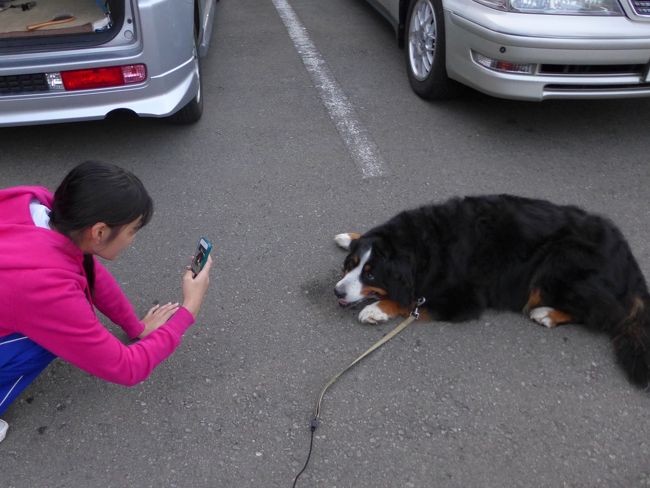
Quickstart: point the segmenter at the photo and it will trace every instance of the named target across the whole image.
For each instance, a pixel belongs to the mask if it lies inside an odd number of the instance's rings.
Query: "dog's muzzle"
[[[345,299],[346,295],[346,292],[342,291],[337,287],[334,287],[334,292],[337,298],[338,298],[338,302],[340,306],[344,307],[348,305],[348,303]]]

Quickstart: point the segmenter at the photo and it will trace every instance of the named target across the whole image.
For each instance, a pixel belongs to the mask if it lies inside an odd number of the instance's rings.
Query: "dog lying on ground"
[[[567,323],[579,323],[608,333],[612,337],[617,357],[632,383],[646,388],[650,379],[650,298],[644,277],[622,233],[611,221],[573,206],[561,206],[545,201],[505,195],[460,198],[403,212],[362,235],[350,233],[336,235],[335,242],[349,252],[344,262],[344,276],[334,287],[340,306],[349,306],[371,300],[358,314],[362,323],[377,323],[410,313],[418,296],[426,299],[424,307],[431,319],[455,322],[478,318],[486,308],[523,312],[536,322],[550,328]]]

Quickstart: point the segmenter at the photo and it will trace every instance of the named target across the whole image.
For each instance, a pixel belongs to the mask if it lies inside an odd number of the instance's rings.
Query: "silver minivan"
[[[215,0],[0,0],[0,126],[8,126],[101,119],[114,112],[127,110],[144,117],[166,117],[178,123],[194,123],[201,117],[203,107],[200,58],[206,54],[210,41],[215,12]]]
[[[650,96],[650,0],[369,0],[393,25],[400,45],[404,47],[408,77],[415,92],[424,98],[441,99],[455,94],[460,83],[497,97],[526,100],[540,100],[558,98],[618,98]]]

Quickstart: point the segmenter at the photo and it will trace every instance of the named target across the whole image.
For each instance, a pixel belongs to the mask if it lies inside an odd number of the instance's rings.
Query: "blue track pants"
[[[0,416],[18,396],[47,366],[56,356],[21,334],[13,334],[6,336],[0,337]]]

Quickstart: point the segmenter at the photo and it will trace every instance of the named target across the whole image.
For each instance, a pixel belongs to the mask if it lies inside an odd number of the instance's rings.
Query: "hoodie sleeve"
[[[131,340],[137,337],[144,329],[144,324],[142,324],[136,315],[132,305],[111,273],[95,258],[95,282],[93,298],[95,306],[114,323],[121,327]]]
[[[30,299],[18,301],[13,318],[16,330],[25,335],[49,351],[92,375],[114,383],[131,386],[143,381],[149,376],[154,368],[172,354],[181,341],[182,335],[194,321],[192,314],[182,307],[169,321],[142,340],[126,346],[110,333],[96,317],[92,306],[85,297],[81,282],[60,271],[51,270],[46,274],[26,273],[18,288]]]

